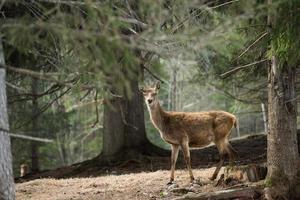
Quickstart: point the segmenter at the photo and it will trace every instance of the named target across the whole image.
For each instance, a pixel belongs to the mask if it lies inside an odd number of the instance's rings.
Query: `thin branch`
[[[211,83],[206,83],[222,93],[226,96],[230,98],[234,99],[243,103],[250,104],[259,104],[262,102],[258,101],[251,101],[239,98],[225,90],[221,89],[222,88],[216,85]]]
[[[246,88],[244,87],[238,86],[236,87],[241,88],[247,91],[241,92],[240,96],[243,96],[248,94],[248,95],[252,93],[255,93],[253,94],[260,92],[265,92],[264,90],[268,89],[267,88],[267,84],[263,85],[262,85],[259,87],[251,89]]]
[[[28,75],[33,76],[38,78],[40,76],[45,76],[50,77],[56,75],[60,75],[57,73],[44,73],[36,72],[32,70],[30,70],[23,68],[19,68],[11,66],[6,64],[7,65],[4,65],[0,63],[0,68],[4,68],[15,72]]]
[[[148,25],[147,24],[140,21],[136,19],[130,18],[119,17],[118,19],[121,21],[132,24],[137,25],[143,28],[146,28]]]
[[[149,61],[150,60],[151,60],[154,55],[154,53],[152,52],[147,52],[144,57],[143,57],[141,61],[142,63],[142,67],[152,76],[156,79],[160,81],[162,83],[164,83],[164,81],[150,70],[150,69],[145,66],[145,62]]]
[[[94,100],[89,102],[77,104],[70,107],[66,109],[66,112],[69,112],[79,108],[95,104],[102,104],[104,103],[104,99],[97,99],[99,100],[95,101]]]
[[[244,68],[245,68],[258,64],[263,62],[268,61],[268,59],[264,59],[262,60],[253,62],[253,63],[248,64],[241,66],[235,67],[232,69],[220,75],[221,78],[225,78],[234,73],[235,73],[240,70]]]
[[[58,73],[42,73],[31,70],[26,69],[22,68],[12,67],[14,66],[0,64],[0,68],[4,68],[10,71],[12,71],[23,75],[27,75],[38,79],[56,83],[59,85],[68,87],[72,87],[74,86],[74,82],[78,81],[79,77],[78,78],[78,74],[76,74],[77,76],[70,80],[67,80],[63,82],[53,77],[55,75],[61,75]],[[84,90],[89,89],[94,89],[95,87],[91,85],[81,85],[80,88]]]
[[[19,87],[18,86],[11,83],[7,81],[6,80],[6,85],[9,87],[18,91],[25,92],[27,92],[26,89]]]
[[[92,89],[88,89],[87,92],[82,96],[84,97],[81,97],[79,101],[81,101],[86,97],[92,92]]]
[[[54,93],[59,90],[63,88],[64,86],[57,84],[53,84],[55,85],[50,86],[48,90],[47,88],[47,90],[43,92],[38,94],[28,93],[29,92],[19,94],[17,95],[12,96],[10,97],[21,96],[27,96],[34,97],[29,99],[44,97],[42,96],[48,95]]]
[[[132,129],[138,130],[138,127],[134,126],[136,125],[131,124],[126,121],[125,113],[124,112],[121,104],[118,104],[120,109],[122,120],[124,124],[128,126],[134,128]]]
[[[34,141],[49,143],[52,143],[55,142],[51,139],[42,138],[29,136],[24,135],[20,134],[13,133],[9,133],[9,136],[12,137],[23,139]]]
[[[208,8],[205,10],[211,10],[217,8],[233,3],[240,1],[238,0],[232,0],[215,6],[209,7],[210,4],[212,4],[215,2],[208,2],[208,3],[203,5],[199,8],[198,8],[195,10],[188,16],[180,22],[173,28],[172,33],[174,33],[180,28],[184,25],[184,23],[188,21],[191,17],[197,17],[201,15],[202,14],[202,10],[200,13],[196,14],[201,8],[205,8],[207,6]]]
[[[82,1],[68,0],[36,0],[39,2],[49,3],[58,4],[73,5],[81,6],[83,5],[87,5],[87,3]],[[95,4],[99,4],[95,2],[96,3],[92,3]],[[95,6],[97,5],[93,5]]]
[[[233,1],[229,1],[215,6],[209,8],[212,9],[218,8],[232,3],[234,3],[240,1],[238,0],[231,0]]]
[[[265,32],[258,38],[250,45],[236,58],[233,60],[237,60],[238,59],[251,49],[254,45],[267,35],[268,35],[268,32]]]
[[[63,96],[72,89],[71,87],[67,89],[58,96],[52,100],[47,104],[42,107],[38,113],[22,124],[15,129],[18,129],[30,123],[38,117],[43,113],[56,101]]]
[[[284,103],[286,103],[296,101],[296,103],[299,99],[300,101],[300,97],[296,97],[285,101]]]
[[[41,98],[41,97],[52,94],[64,88],[64,85],[54,84],[48,88],[50,89],[45,90],[47,91],[38,94],[26,93],[16,95],[8,97],[8,103],[11,104],[16,102],[25,101]],[[18,97],[21,96],[26,96],[22,98],[15,98],[13,97]],[[76,79],[73,80],[76,81]]]
[[[156,79],[160,81],[161,83],[165,83],[164,82],[161,78],[156,75],[149,69],[143,64],[142,63],[142,67],[151,75]]]

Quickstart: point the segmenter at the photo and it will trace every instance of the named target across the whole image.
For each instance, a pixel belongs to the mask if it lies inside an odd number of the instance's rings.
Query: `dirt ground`
[[[168,182],[170,163],[170,157],[151,157],[142,162],[138,160],[130,160],[117,166],[111,167],[100,166],[94,161],[88,161],[57,169],[44,171],[38,174],[29,174],[24,177],[15,179],[16,183],[16,194],[17,200],[25,200],[29,199],[38,200],[71,200],[89,199],[93,200],[112,199],[172,199],[178,195],[184,195],[178,193],[166,192],[166,183]],[[192,167],[195,177],[200,179],[205,184],[197,189],[197,192],[204,192],[217,191],[224,189],[219,186],[215,187],[216,182],[209,181],[207,177],[211,176],[219,159],[218,152],[214,145],[209,147],[191,152]],[[247,165],[257,163],[257,164],[266,162],[266,152],[267,146],[266,135],[254,135],[236,140],[230,141],[234,148],[238,151],[239,155],[235,165]],[[189,186],[189,176],[184,162],[182,158],[182,153],[180,153],[178,162],[176,166],[176,183],[182,188]],[[300,134],[298,134],[299,152],[300,150]],[[222,174],[222,169],[219,175]]]
[[[164,192],[168,181],[169,174],[169,170],[161,170],[154,172],[144,172],[120,175],[108,175],[99,177],[83,178],[55,179],[38,179],[27,182],[16,184],[16,200],[27,200],[31,199],[42,200],[79,200],[83,199],[96,200],[125,199],[123,200],[142,199],[171,199],[180,194],[176,193],[168,193]],[[200,190],[207,191],[213,191],[219,189],[213,186],[213,182],[207,178],[213,173],[214,168],[209,168],[207,169],[193,169],[196,178],[200,178],[206,184],[200,188]],[[176,170],[176,183],[181,187],[189,187],[189,176],[187,170]]]

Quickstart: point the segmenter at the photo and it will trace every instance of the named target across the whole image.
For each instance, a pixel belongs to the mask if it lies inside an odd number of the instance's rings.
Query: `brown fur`
[[[227,154],[232,161],[236,157],[236,151],[231,146],[228,141],[229,136],[231,132],[232,127],[237,125],[236,117],[228,112],[222,111],[194,112],[178,112],[164,111],[161,107],[158,101],[157,94],[160,85],[156,85],[155,87],[142,90],[153,124],[159,131],[164,140],[172,145],[171,166],[171,174],[170,181],[174,181],[174,173],[179,147],[183,150],[184,156],[190,176],[192,182],[194,179],[192,172],[190,162],[190,155],[189,148],[193,147],[197,148],[206,146],[213,142],[216,144],[220,155],[220,161],[211,179],[215,179],[224,161],[224,156]]]

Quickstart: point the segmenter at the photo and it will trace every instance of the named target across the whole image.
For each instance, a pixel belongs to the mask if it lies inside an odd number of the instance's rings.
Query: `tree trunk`
[[[104,126],[103,137],[103,144],[102,155],[106,157],[112,157],[119,153],[122,149],[124,145],[124,126],[123,119],[121,115],[121,108],[124,108],[124,103],[122,99],[116,97],[113,99],[111,99],[109,104],[107,103],[104,104],[104,121],[103,128]]]
[[[31,88],[33,96],[32,105],[32,130],[33,136],[38,136],[38,124],[37,120],[38,108],[38,102],[36,97],[37,93],[38,81],[36,78],[33,78]],[[34,141],[32,141],[31,144],[31,172],[34,173],[35,173],[39,172],[39,164],[38,147],[38,143]]]
[[[287,63],[279,63],[279,62],[274,51],[271,60],[271,64],[268,70],[268,134],[267,161],[268,169],[267,182],[271,188],[273,197],[277,198],[281,196],[291,196],[291,190],[294,186],[299,165],[299,160],[297,140],[297,106],[295,90],[296,68],[288,65]],[[273,5],[272,0],[268,0],[268,5],[270,9],[268,16],[268,25],[270,34],[272,35],[274,30],[277,28],[275,22],[280,19],[278,16],[275,20],[275,13],[273,16],[271,10]]]
[[[104,160],[111,161],[120,160],[118,159],[134,158],[139,154],[167,155],[168,152],[150,143],[146,135],[144,120],[144,110],[142,93],[139,90],[138,81],[143,75],[143,66],[137,66],[136,71],[129,74],[125,71],[128,66],[124,66],[120,63],[120,68],[129,82],[131,97],[124,93],[126,86],[122,86],[123,90],[117,87],[120,77],[119,77],[114,74],[109,74],[109,79],[110,81],[108,90],[109,90],[114,94],[120,95],[122,97],[114,97],[104,104],[104,110],[103,147],[101,156],[104,157]],[[139,1],[132,1],[130,5],[136,13],[136,15],[139,15],[138,7]],[[138,33],[142,32],[143,28],[138,25],[133,25],[133,29]],[[132,35],[132,31],[124,28],[122,31],[124,35]],[[134,50],[137,56],[141,57],[141,52],[138,50]],[[122,55],[118,58],[122,63]],[[121,55],[124,53],[120,52],[115,55]]]
[[[268,132],[268,123],[267,116],[267,112],[265,108],[265,103],[261,103],[261,106],[263,118],[264,127],[265,133],[266,135]]]
[[[120,97],[113,97],[109,103],[105,103],[104,108],[104,117],[103,148],[101,156],[105,158],[109,161],[113,161],[119,158],[124,159],[125,154],[125,157],[136,156],[137,154],[152,155],[161,155],[165,156],[168,152],[161,149],[150,143],[146,135],[144,120],[144,113],[143,98],[142,94],[139,90],[138,85],[139,72],[136,72],[135,76],[130,78],[129,83],[130,81],[131,96],[124,94]],[[113,84],[110,84],[110,89],[112,93],[116,94],[117,89],[115,88]]]
[[[170,96],[170,106],[169,110],[175,111],[177,106],[177,77],[178,68],[176,67],[172,67],[171,70],[172,70],[171,77]]]
[[[12,164],[11,148],[9,134],[8,136],[9,127],[7,111],[6,86],[5,88],[5,69],[0,67],[0,199],[11,200],[15,199],[15,194],[13,177]],[[0,64],[4,64],[4,54],[2,45],[1,36],[0,38]]]
[[[268,111],[268,120],[269,124],[268,135],[268,176],[271,179],[281,178],[286,179],[292,184],[297,174],[299,159],[297,141],[297,114],[297,106],[295,92],[295,82],[296,74],[295,72],[296,68],[288,66],[278,67],[276,58],[274,55],[271,60],[271,66],[269,67],[268,78]]]

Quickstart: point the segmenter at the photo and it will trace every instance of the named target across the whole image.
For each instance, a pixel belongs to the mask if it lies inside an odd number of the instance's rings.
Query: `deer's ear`
[[[160,88],[160,82],[158,82],[160,81],[156,82],[155,87],[156,90],[159,90]]]
[[[142,87],[138,90],[140,90],[140,92],[145,93],[145,91],[144,87]]]

